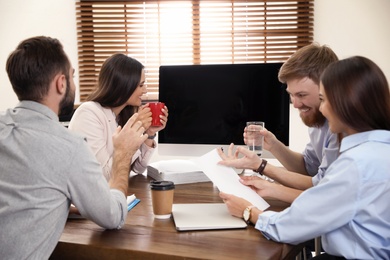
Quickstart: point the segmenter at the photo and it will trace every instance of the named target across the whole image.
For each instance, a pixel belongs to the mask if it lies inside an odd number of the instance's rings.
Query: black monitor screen
[[[278,72],[282,63],[265,63],[263,64],[242,64],[161,66],[159,73],[159,101],[164,102],[169,109],[169,116],[166,128],[159,132],[159,143],[172,144],[232,144],[243,145],[243,132],[247,121],[264,121],[266,128],[274,133],[278,139],[289,146],[289,96],[285,90],[285,86],[278,81]]]

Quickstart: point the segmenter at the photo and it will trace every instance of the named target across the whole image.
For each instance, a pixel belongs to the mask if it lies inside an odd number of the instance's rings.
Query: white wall
[[[77,44],[75,6],[74,0],[0,0],[0,71],[0,112],[9,107],[13,107],[18,101],[16,96],[13,91],[5,69],[6,61],[9,55],[21,41],[27,38],[40,35],[49,36],[60,40],[74,67],[78,68],[77,53]],[[78,75],[76,71],[74,80],[78,83]]]
[[[390,10],[390,0],[315,0],[314,33],[314,40],[321,44],[325,44],[333,49],[340,59],[346,58],[355,55],[360,55],[371,59],[379,65],[384,72],[390,83],[390,30],[388,26],[390,25],[390,16],[388,13]],[[300,121],[299,115],[295,109],[292,109],[290,113],[291,120],[290,137],[290,147],[297,151],[302,151],[309,139],[307,133],[307,128]]]
[[[340,58],[358,55],[366,56],[376,62],[384,71],[389,81],[390,79],[390,31],[388,27],[390,23],[390,17],[388,13],[390,6],[390,0],[315,0],[314,40],[320,43],[329,45]],[[14,50],[18,43],[25,38],[40,35],[49,36],[60,39],[76,71],[75,82],[78,82],[77,70],[78,66],[77,59],[77,41],[75,15],[75,0],[0,0],[0,40],[0,111],[13,106],[17,103],[17,99],[8,80],[5,70],[6,60],[10,52]],[[306,128],[302,123],[296,110],[292,108],[291,115],[291,122],[290,145],[294,150],[302,151],[308,139]]]
[[[356,55],[364,56],[371,59],[379,65],[386,75],[388,81],[390,81],[390,17],[389,13],[390,9],[390,0],[315,0],[315,13],[314,40],[320,43],[329,45],[341,59]]]
[[[371,59],[379,65],[384,72],[390,83],[390,16],[388,12],[390,11],[390,0],[315,0],[314,33],[314,40],[321,44],[325,44],[333,49],[340,59],[346,58],[355,55],[360,55]],[[292,108],[290,115],[291,119],[290,138],[290,147],[297,151],[302,151],[305,145],[308,140],[307,129],[301,122],[297,110]]]

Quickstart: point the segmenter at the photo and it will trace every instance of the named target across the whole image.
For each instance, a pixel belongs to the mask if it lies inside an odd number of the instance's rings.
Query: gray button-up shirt
[[[46,106],[33,101],[22,101],[14,108],[0,114],[0,255],[2,259],[47,259],[54,249],[60,237],[67,219],[69,209],[71,202],[75,205],[83,216],[108,229],[120,228],[124,223],[127,213],[126,199],[123,193],[118,190],[110,190],[107,182],[104,178],[99,164],[82,137],[72,133],[58,122],[58,116]]]

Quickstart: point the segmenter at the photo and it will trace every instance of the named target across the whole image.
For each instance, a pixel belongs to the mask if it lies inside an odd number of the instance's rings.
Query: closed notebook
[[[178,231],[201,230],[226,229],[236,229],[245,228],[248,226],[243,219],[232,216],[228,211],[227,206],[223,203],[193,203],[191,204],[173,204],[172,213],[176,228]]]

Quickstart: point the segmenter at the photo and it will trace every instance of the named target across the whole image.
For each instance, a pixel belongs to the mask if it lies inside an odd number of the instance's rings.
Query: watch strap
[[[258,169],[256,170],[252,170],[255,172],[260,173],[258,174],[263,175],[263,172],[267,164],[267,161],[264,159],[262,159],[262,161]]]

